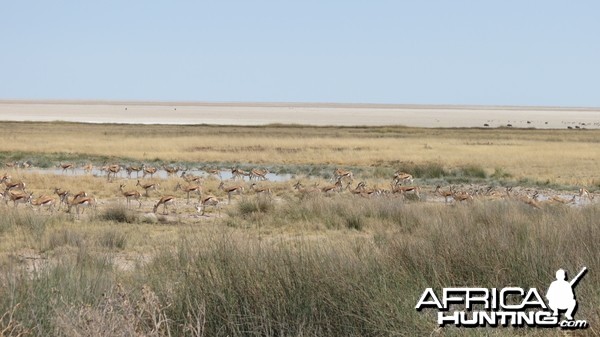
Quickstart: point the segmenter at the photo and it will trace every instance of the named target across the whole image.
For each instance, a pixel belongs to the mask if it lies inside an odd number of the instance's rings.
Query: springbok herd
[[[195,210],[203,215],[208,206],[219,209],[223,201],[214,195],[202,193],[205,177],[216,176],[220,181],[218,189],[227,195],[229,205],[233,195],[243,195],[245,191],[261,196],[273,197],[271,187],[257,185],[262,181],[267,181],[268,170],[262,169],[243,170],[237,167],[231,168],[231,178],[227,184],[221,177],[222,170],[217,168],[202,168],[206,175],[196,176],[179,167],[163,166],[162,169],[171,177],[182,180],[177,182],[174,192],[180,191],[186,195],[188,205],[190,201],[190,195],[197,195],[198,199],[195,205]],[[307,187],[297,180],[291,191],[301,198],[340,194],[344,193],[364,198],[385,197],[400,197],[404,200],[410,194],[414,200],[423,200],[424,194],[423,188],[413,184],[415,178],[409,173],[397,171],[390,178],[389,189],[382,189],[375,187],[368,187],[364,181],[359,182],[353,187],[355,179],[351,171],[337,168],[333,173],[331,180],[323,186],[319,180]],[[551,192],[542,197],[537,190],[507,187],[499,190],[492,186],[482,186],[471,185],[458,187],[452,186],[445,188],[438,186],[425,194],[445,203],[470,202],[477,200],[496,200],[509,199],[518,201],[538,209],[547,204],[573,204],[586,202],[591,203],[595,196],[583,187],[570,198]],[[14,181],[9,173],[4,173],[0,178],[0,183],[5,185],[4,191],[0,191],[0,199],[4,199],[4,204],[13,203],[15,208],[20,204],[24,204],[41,209],[45,207],[51,212],[62,207],[69,213],[74,207],[78,216],[87,208],[95,208],[99,201],[84,191],[72,192],[56,186],[52,194],[42,194],[35,198],[32,192],[27,192],[27,184],[23,181]],[[160,169],[144,165],[135,166],[114,164],[96,168],[105,174],[108,182],[113,182],[118,176],[130,180],[135,172],[137,181],[136,187],[141,187],[143,193],[136,189],[126,190],[123,182],[119,186],[119,197],[125,198],[128,209],[133,201],[138,201],[138,208],[142,208],[142,196],[149,198],[151,191],[159,191],[159,184],[140,181],[139,176],[152,178]],[[153,207],[154,214],[162,204],[164,214],[168,214],[168,206],[174,205],[177,197],[171,193],[160,197]],[[62,163],[56,167],[62,170],[62,174],[74,173],[77,167],[90,174],[94,168],[92,164],[80,166],[70,163]],[[31,163],[5,163],[7,169],[31,168]]]

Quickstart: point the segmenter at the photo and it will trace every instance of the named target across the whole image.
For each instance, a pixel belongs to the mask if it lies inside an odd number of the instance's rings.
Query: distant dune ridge
[[[371,126],[402,125],[416,127],[500,127],[572,129],[600,129],[600,108],[525,107],[501,106],[410,105],[373,104],[299,103],[290,103],[160,102],[97,101],[42,101],[6,100],[0,102],[0,121],[57,121],[101,123],[152,124],[194,124],[239,125],[293,124],[347,126]]]

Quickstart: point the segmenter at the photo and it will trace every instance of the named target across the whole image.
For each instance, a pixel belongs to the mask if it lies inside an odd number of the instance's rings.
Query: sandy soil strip
[[[483,127],[487,124],[491,127],[507,126],[564,129],[569,127],[595,129],[600,128],[600,108],[586,108],[516,107],[444,106],[408,105],[346,104],[257,103],[205,103],[183,102],[119,102],[97,101],[0,101],[0,121],[61,121],[98,123],[185,124],[260,125],[277,123],[286,124],[327,125],[344,126],[369,126],[402,125],[418,127]]]

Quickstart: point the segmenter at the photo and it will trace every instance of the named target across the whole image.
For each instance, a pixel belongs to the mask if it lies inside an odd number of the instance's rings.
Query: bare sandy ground
[[[457,106],[351,104],[255,103],[207,103],[185,102],[120,102],[98,101],[0,101],[0,121],[59,121],[101,123],[152,124],[194,124],[237,125],[292,124],[349,126],[372,126],[401,125],[419,127],[483,127],[487,124],[491,127],[507,126],[564,129],[570,127],[596,129],[600,128],[600,108],[509,107]]]

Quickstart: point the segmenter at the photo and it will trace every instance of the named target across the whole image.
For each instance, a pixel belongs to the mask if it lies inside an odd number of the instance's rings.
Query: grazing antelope
[[[130,206],[131,199],[133,199],[137,200],[139,204],[138,208],[141,208],[142,204],[141,198],[141,194],[138,191],[134,190],[128,191],[124,191],[125,184],[120,184],[119,190],[123,195],[126,198],[127,204],[128,209]]]
[[[256,183],[252,183],[250,189],[254,191],[257,195],[265,195],[265,194],[270,197],[271,197],[272,193],[271,189],[267,187],[258,187]]]
[[[452,188],[451,186],[449,191],[442,191],[440,185],[438,185],[433,193],[445,198],[445,203],[448,203],[448,198],[452,198],[453,196]]]
[[[180,167],[176,167],[166,166],[163,165],[163,169],[167,172],[168,176],[175,176],[181,169]]]
[[[87,208],[95,208],[97,203],[95,198],[91,197],[85,197],[75,198],[75,197],[71,200],[66,199],[68,202],[68,206],[67,213],[71,213],[70,212],[73,206],[74,207],[76,208],[76,213],[78,218],[80,214],[80,208],[82,209],[81,214],[83,214],[86,207]]]
[[[14,162],[9,162],[5,163],[5,165],[7,168],[11,168],[13,169],[17,167],[18,167],[18,163],[16,161]]]
[[[250,173],[250,180],[254,179],[261,180],[263,181],[268,180],[266,176],[269,172],[268,170],[264,169],[252,169]]]
[[[56,199],[52,197],[48,196],[41,196],[35,200],[31,200],[31,205],[34,206],[41,208],[42,207],[47,207],[48,211],[53,211],[55,204]]]
[[[392,193],[400,193],[405,199],[407,193],[410,192],[416,195],[419,200],[420,200],[420,187],[416,186],[401,186],[393,185],[392,183]]]
[[[235,193],[239,195],[241,195],[245,188],[241,185],[229,186],[227,188],[222,180],[218,188],[222,190],[227,193],[228,197],[228,204],[230,204],[231,200],[231,195]]]
[[[232,179],[235,180],[238,178],[239,178],[243,181],[244,180],[244,176],[246,176],[250,177],[250,174],[252,173],[243,170],[236,167],[232,167],[231,171],[232,175]]]
[[[394,185],[400,185],[406,183],[412,183],[414,179],[412,175],[404,172],[398,171],[396,171],[393,177],[393,181]]]
[[[297,182],[297,183],[293,185],[294,189],[298,191],[299,194],[300,192],[300,198],[302,199],[306,196],[312,194],[320,193],[320,188],[319,190],[316,186],[311,188],[306,188],[302,185],[300,181]]]
[[[170,195],[166,196],[164,196],[154,205],[153,209],[153,213],[157,213],[156,212],[158,208],[162,203],[163,206],[163,214],[168,214],[167,211],[167,205],[174,205],[175,203],[175,197]]]
[[[140,180],[137,180],[137,182],[136,186],[138,186],[142,187],[145,191],[145,196],[148,197],[149,195],[149,190],[157,190],[157,189],[159,185],[154,183],[145,184],[141,184]]]
[[[131,178],[131,174],[134,172],[136,172],[136,178],[139,178],[139,174],[141,170],[142,172],[142,167],[140,166],[134,166],[130,165],[125,168],[128,178]]]
[[[64,174],[67,170],[71,170],[71,171],[73,174],[75,170],[75,166],[71,163],[60,163],[58,166],[58,168],[62,168],[62,173]]]
[[[182,178],[188,183],[196,183],[198,184],[202,182],[202,178],[191,174],[187,174],[186,171],[183,171],[181,175],[181,179]]]
[[[87,164],[82,167],[83,171],[87,174],[90,174],[93,170],[93,165],[90,163]]]
[[[572,195],[574,196],[570,199],[565,199],[558,196],[553,196],[548,200],[551,202],[555,202],[565,204],[569,204],[573,203],[573,205],[576,201],[576,195]]]
[[[146,176],[146,175],[150,175],[152,179],[153,177],[153,175],[157,172],[157,168],[155,167],[147,167],[144,165],[142,165],[143,174],[143,178],[147,177]]]
[[[189,204],[190,194],[190,193],[195,192],[198,194],[198,199],[200,199],[201,198],[202,188],[200,185],[191,185],[184,187],[183,188],[179,182],[175,187],[175,191],[181,190],[187,193],[187,202],[185,203]]]
[[[217,177],[221,180],[222,180],[221,171],[219,169],[213,168],[204,168],[203,171],[204,171],[210,175],[213,175]]]
[[[199,205],[196,206],[197,211],[202,213],[201,214],[201,215],[205,215],[205,211],[207,206],[212,206],[218,209],[220,216],[219,200],[214,196],[210,195],[203,197]]]
[[[353,173],[350,171],[338,168],[338,169],[335,170],[333,174],[332,180],[340,181],[345,178],[350,179],[348,180],[353,181]]]

